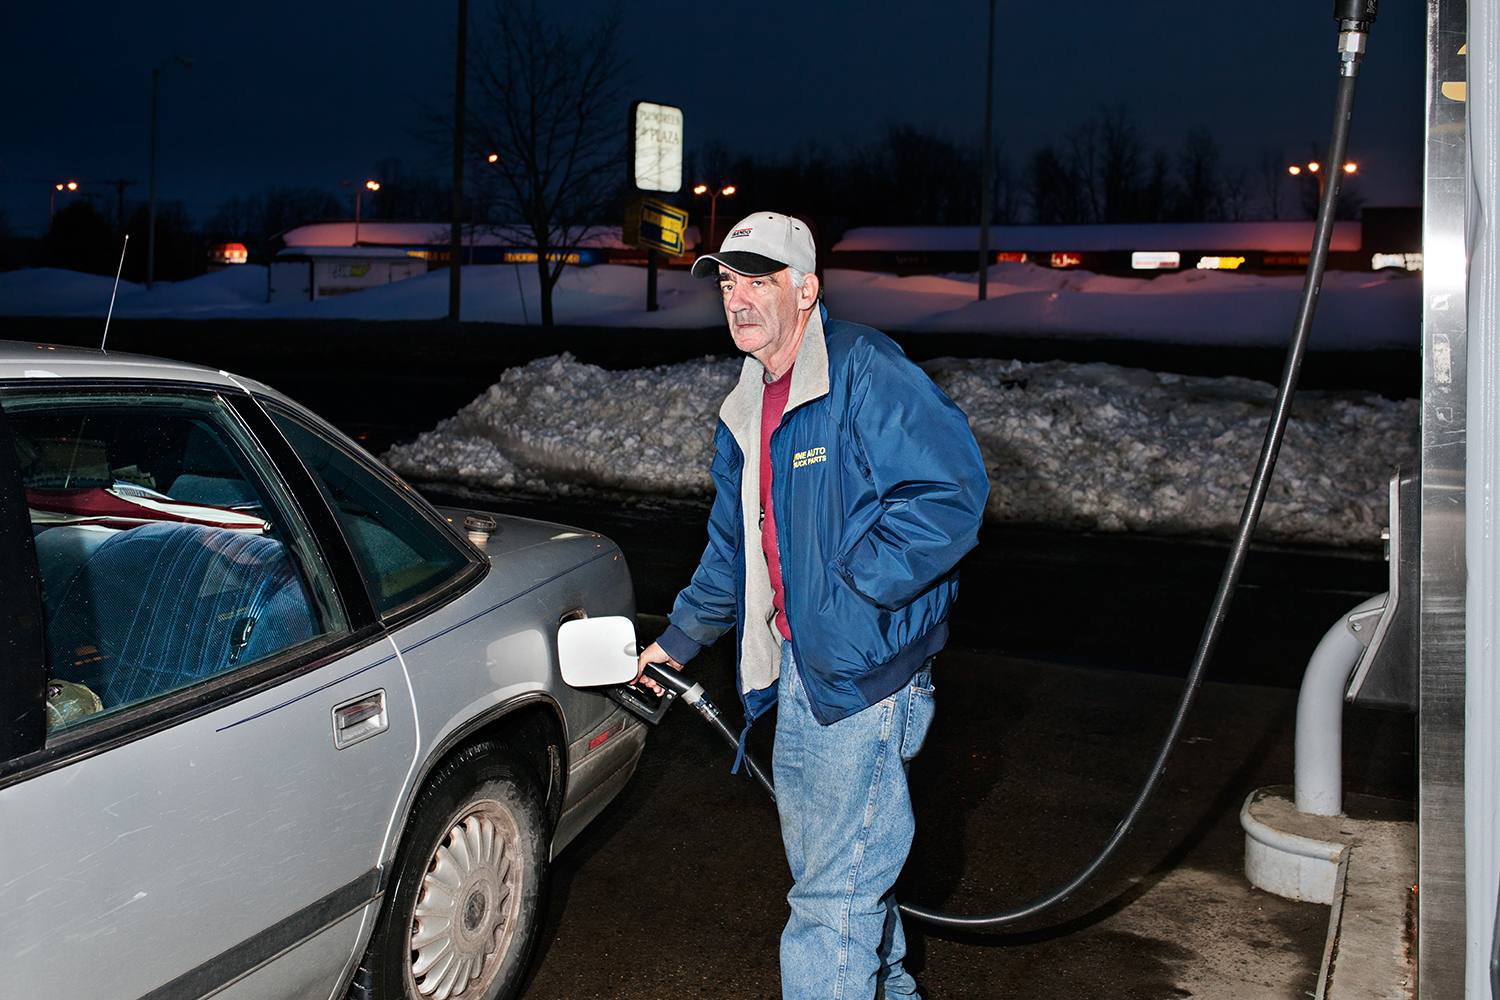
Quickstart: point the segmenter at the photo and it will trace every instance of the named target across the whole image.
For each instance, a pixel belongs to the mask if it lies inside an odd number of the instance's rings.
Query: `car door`
[[[8,547],[4,583],[21,602],[0,698],[16,726],[0,761],[0,961],[7,995],[61,997],[198,997],[237,983],[236,995],[328,996],[348,968],[380,890],[380,859],[416,750],[415,716],[402,663],[381,629],[330,511],[291,452],[249,398],[226,388],[55,383],[0,388],[0,514]],[[25,631],[28,594],[43,628]]]

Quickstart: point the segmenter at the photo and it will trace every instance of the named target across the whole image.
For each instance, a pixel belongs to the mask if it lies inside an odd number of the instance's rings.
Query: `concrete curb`
[[[1253,885],[1288,898],[1331,905],[1330,921],[1315,1000],[1408,1000],[1415,995],[1415,963],[1414,906],[1417,869],[1417,824],[1407,820],[1314,816],[1296,811],[1290,786],[1272,786],[1253,791],[1241,809],[1241,823],[1246,833],[1246,875]],[[1401,805],[1373,799],[1363,805],[1376,814]]]

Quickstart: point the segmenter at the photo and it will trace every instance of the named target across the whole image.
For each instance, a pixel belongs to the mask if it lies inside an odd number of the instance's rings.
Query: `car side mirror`
[[[627,683],[634,680],[638,671],[638,653],[634,622],[622,615],[596,618],[582,618],[563,622],[558,628],[558,656],[563,680],[573,687],[597,687]]]

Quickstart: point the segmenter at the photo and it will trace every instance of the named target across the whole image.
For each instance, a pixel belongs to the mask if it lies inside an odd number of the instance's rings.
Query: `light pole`
[[[55,214],[55,201],[56,193],[66,190],[70,192],[76,192],[79,186],[77,181],[70,181],[68,182],[55,184],[49,202],[49,221]]]
[[[148,221],[148,238],[146,284],[148,290],[152,289],[154,281],[154,259],[156,200],[157,118],[159,78],[162,72],[175,61],[187,68],[193,67],[193,59],[181,56],[174,56],[152,69],[151,140]]]
[[[719,196],[732,196],[737,191],[733,185],[727,185],[717,190],[711,191],[706,184],[699,184],[693,188],[693,193],[698,196],[706,194],[710,195],[711,203],[709,233],[707,241],[711,252],[714,248],[713,242],[716,232],[716,201]]]
[[[359,243],[360,215],[360,205],[363,189],[368,189],[374,192],[379,190],[381,185],[373,180],[367,180],[362,189],[356,188],[355,215],[355,225],[353,245],[358,247]],[[341,185],[347,187],[354,187],[353,182],[347,181],[341,181]]]
[[[453,129],[453,174],[452,179],[448,318],[455,323],[459,322],[461,311],[461,246],[464,184],[463,161],[465,145],[465,97],[468,5],[467,0],[458,0]]]
[[[979,243],[978,301],[987,300],[987,276],[989,260],[989,226],[992,213],[991,188],[993,71],[995,8],[995,0],[990,0],[987,67],[985,99],[984,146],[982,157],[981,186],[981,211]]]

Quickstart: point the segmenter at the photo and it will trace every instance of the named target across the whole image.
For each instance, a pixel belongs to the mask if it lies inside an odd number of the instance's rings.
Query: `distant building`
[[[1142,276],[1144,272],[1195,268],[1254,272],[1291,273],[1306,269],[1314,225],[1312,221],[1289,221],[1021,226],[989,227],[990,262],[1027,261],[1043,266]],[[863,227],[851,229],[832,247],[828,267],[910,274],[974,272],[977,268],[979,233],[978,226],[912,227]],[[1393,267],[1414,271],[1421,269],[1420,208],[1364,208],[1362,221],[1334,223],[1328,267],[1335,270],[1364,271]]]
[[[448,224],[360,221],[356,246],[354,221],[312,222],[285,231],[279,235],[285,246],[270,262],[268,281],[268,301],[305,301],[350,293],[448,266],[451,252],[451,229]],[[464,228],[462,259],[464,265],[520,265],[536,263],[536,252],[525,245],[524,233],[518,228],[512,232]],[[571,246],[556,250],[569,264],[580,266],[608,263],[645,263],[645,251],[625,244],[621,239],[621,227],[591,227]],[[689,266],[693,257],[671,260],[674,265]],[[690,243],[697,239],[695,226],[688,233]]]

